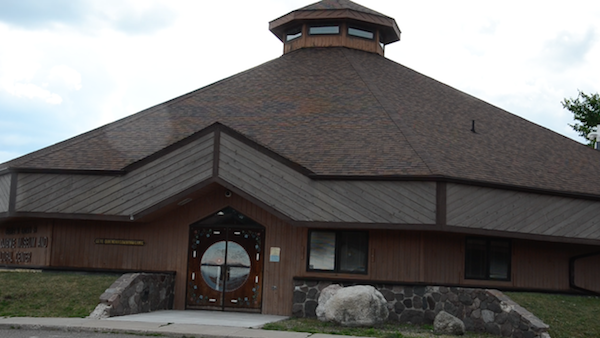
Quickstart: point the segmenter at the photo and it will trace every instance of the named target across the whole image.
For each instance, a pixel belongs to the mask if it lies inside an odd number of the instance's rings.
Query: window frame
[[[353,25],[348,25],[347,28],[347,36],[349,37],[362,39],[370,41],[374,41],[376,37],[376,31],[374,31],[359,26]],[[370,38],[354,34],[349,33],[352,29],[358,31],[366,32],[372,34],[372,38],[371,36]]]
[[[308,26],[308,33],[307,31],[308,36],[318,36],[331,35],[329,36],[341,35],[342,30],[342,26],[339,24],[316,24]],[[323,28],[325,27],[335,27],[338,29],[337,33],[315,33],[311,32],[312,28]]]
[[[369,252],[369,231],[355,230],[338,230],[316,229],[309,229],[307,237],[307,245],[306,272],[332,273],[339,274],[349,274],[366,275],[368,274]],[[334,262],[334,267],[332,270],[318,269],[314,269],[310,267],[311,250],[311,237],[314,232],[335,233]],[[348,271],[340,269],[342,256],[341,251],[343,246],[341,239],[343,234],[348,234],[350,233],[355,233],[360,238],[364,238],[365,240],[366,248],[364,252],[364,271]]]
[[[511,281],[512,273],[512,260],[513,256],[512,249],[512,242],[510,239],[500,238],[476,237],[466,237],[465,241],[464,280],[475,280],[498,281]],[[491,256],[492,242],[499,242],[505,244],[508,248],[507,259],[506,278],[493,278],[491,275]],[[485,246],[484,267],[485,276],[481,277],[469,275],[469,265],[471,260],[472,254],[469,253],[469,241],[474,241],[472,240],[485,241]]]
[[[285,35],[285,43],[293,41],[298,39],[302,37],[303,33],[303,29],[302,26],[298,26],[300,27],[296,27],[293,29],[288,30]]]

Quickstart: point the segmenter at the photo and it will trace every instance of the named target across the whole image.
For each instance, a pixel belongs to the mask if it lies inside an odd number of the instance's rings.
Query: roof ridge
[[[414,152],[419,158],[427,168],[433,176],[435,172],[419,152],[415,148],[398,123],[391,115],[388,111],[385,106],[381,101],[379,95],[376,94],[371,87],[363,78],[362,74],[356,66],[352,59],[348,58],[347,53],[348,49],[344,48],[342,52],[344,56],[348,61],[352,67],[356,72],[361,80],[375,99],[379,104],[381,108],[396,127],[406,141]],[[385,57],[381,56],[383,58],[387,60]]]

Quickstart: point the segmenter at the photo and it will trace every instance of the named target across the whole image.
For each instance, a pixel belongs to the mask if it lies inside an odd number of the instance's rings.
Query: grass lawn
[[[121,275],[109,274],[93,274],[58,272],[20,272],[8,270],[0,270],[0,317],[87,317],[98,304],[99,296]],[[537,316],[550,326],[550,335],[554,338],[577,338],[600,337],[600,297],[531,293],[506,292],[508,296]],[[394,324],[390,324],[377,328],[346,328],[312,319],[293,318],[285,321],[268,324],[264,329],[389,338],[412,337],[428,338],[433,337],[443,338],[450,337],[434,335],[431,326],[418,327]],[[471,334],[465,336],[471,338],[490,338],[495,336],[483,334]]]
[[[64,272],[49,273],[34,272],[17,272],[8,270],[0,272],[0,317],[87,317],[99,302],[99,297],[120,275],[70,273]]]
[[[398,338],[408,337],[413,338],[454,338],[457,336],[447,335],[437,335],[433,333],[433,327],[429,325],[418,326],[395,324],[386,324],[376,328],[352,328],[339,326],[331,323],[322,322],[313,318],[292,318],[284,321],[266,324],[263,329],[273,330],[318,333],[341,335],[348,335],[365,337]],[[462,337],[473,338],[498,338],[495,335],[468,333]]]
[[[600,297],[534,293],[505,292],[509,297],[535,315],[551,327],[549,331],[552,338],[600,338]],[[394,337],[447,338],[454,336],[433,335],[431,326],[418,327],[394,324],[389,324],[376,329],[346,328],[328,323],[322,323],[315,319],[294,318],[280,322],[268,324],[265,329],[305,332],[390,338]],[[468,333],[465,337],[476,338],[489,338],[498,336],[483,334]]]
[[[600,337],[600,297],[594,296],[582,296],[551,294],[529,293],[507,292],[505,294],[520,305],[524,307],[550,326],[549,333],[552,338],[569,338]]]

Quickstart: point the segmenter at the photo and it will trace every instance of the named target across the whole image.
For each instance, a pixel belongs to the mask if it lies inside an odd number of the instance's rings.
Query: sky
[[[0,0],[0,163],[43,148],[148,108],[281,56],[284,46],[268,29],[269,22],[296,9],[312,4],[315,0],[241,0],[219,1],[191,0]],[[562,107],[563,98],[575,98],[580,90],[587,93],[600,93],[600,1],[510,0],[503,1],[431,0],[418,1],[396,0],[355,0],[359,4],[394,18],[401,30],[401,41],[386,46],[387,58],[567,137],[584,142],[568,125],[574,123],[571,113]]]

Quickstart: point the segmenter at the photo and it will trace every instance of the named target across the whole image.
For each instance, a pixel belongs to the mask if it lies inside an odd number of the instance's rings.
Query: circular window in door
[[[250,257],[244,248],[237,243],[230,241],[221,241],[213,244],[205,251],[201,259],[201,274],[206,284],[214,290],[228,292],[236,290],[246,282],[250,273],[251,266]]]

